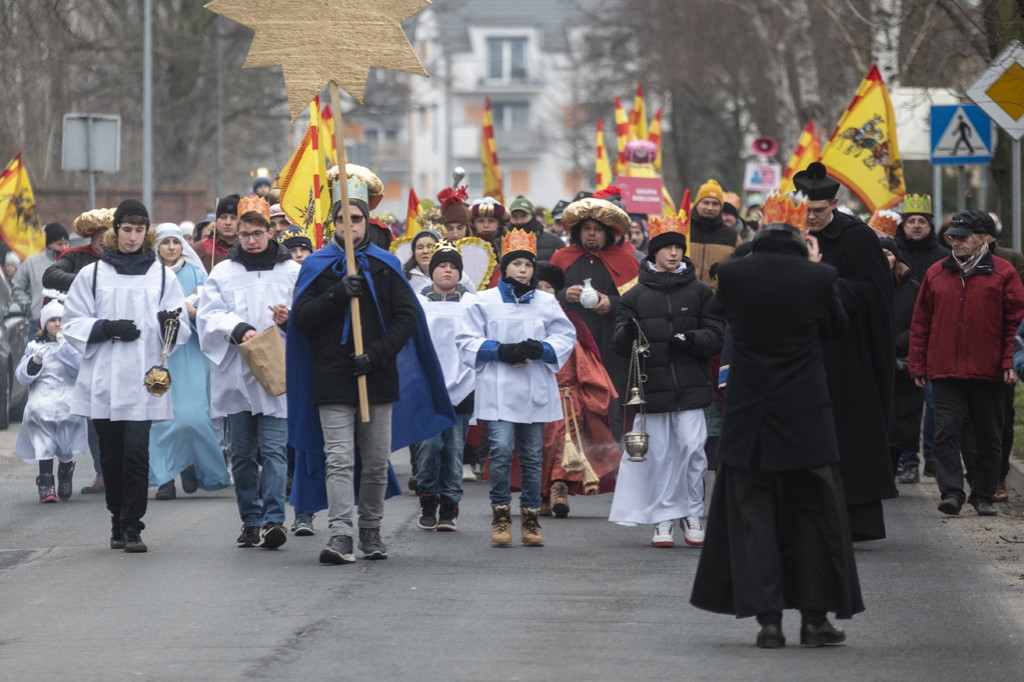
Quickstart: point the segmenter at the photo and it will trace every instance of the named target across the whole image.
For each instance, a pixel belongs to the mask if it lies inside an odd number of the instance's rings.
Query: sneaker
[[[991,501],[981,499],[972,502],[978,516],[994,516],[998,514]]]
[[[903,474],[897,477],[897,481],[902,484],[913,484],[919,482],[919,476],[918,467],[910,465],[905,468]]]
[[[174,481],[173,479],[159,486],[155,496],[155,500],[172,500],[176,498],[176,490]]]
[[[59,499],[63,501],[69,500],[73,492],[73,484],[72,479],[75,466],[75,461],[65,463],[60,463],[58,466],[57,479],[58,483],[57,488],[57,494]]]
[[[193,494],[198,490],[199,484],[194,466],[190,465],[180,473],[180,478],[183,491],[187,494]]]
[[[340,535],[330,537],[329,541],[321,551],[319,557],[319,562],[323,564],[332,564],[337,565],[354,562],[353,543],[351,536],[341,536]]]
[[[954,495],[943,496],[937,510],[948,515],[954,516],[959,514],[962,506],[962,501]]]
[[[296,514],[292,525],[291,530],[296,536],[312,536],[316,534],[313,527],[313,521],[314,515],[310,514]]]
[[[476,475],[473,471],[471,466],[467,464],[463,464],[463,471],[462,480],[465,482],[474,482],[478,480]]]
[[[923,474],[927,477],[934,478],[936,474],[934,462],[925,462],[923,470]]]
[[[115,550],[123,550],[125,546],[123,534],[118,523],[112,520],[110,543],[110,549]]]
[[[472,471],[478,478],[482,478],[483,474],[483,468],[480,463],[476,463],[472,465]]]
[[[364,558],[370,560],[380,560],[387,559],[387,551],[385,546],[381,541],[379,528],[360,528],[358,547],[364,554]]]
[[[264,525],[260,531],[259,542],[256,546],[267,549],[276,549],[285,544],[287,538],[287,534],[282,524],[270,522]]]
[[[651,541],[652,547],[659,547],[670,548],[674,547],[673,531],[674,521],[662,521],[654,525],[654,534]]]
[[[36,477],[36,482],[38,493],[40,503],[57,503],[57,498],[54,486],[54,478],[52,474],[41,474]]]
[[[436,515],[439,499],[438,495],[425,493],[419,495],[420,503],[420,515],[417,523],[417,527],[422,530],[431,531],[436,529],[437,525],[437,520]]]
[[[906,467],[902,464],[897,464],[896,468],[895,469],[894,475],[898,477],[902,475],[906,471]]]
[[[129,553],[144,553],[148,551],[147,547],[141,539],[140,531],[135,528],[128,528],[123,531],[124,552]]]
[[[260,526],[243,526],[240,535],[236,541],[238,547],[243,548],[256,547],[260,542]]]
[[[702,547],[704,542],[705,532],[701,516],[688,516],[681,520],[680,524],[684,532],[684,540],[687,545],[693,547]]]
[[[439,516],[436,526],[437,531],[454,532],[457,530],[457,520],[459,509],[458,503],[442,496],[441,500]]]

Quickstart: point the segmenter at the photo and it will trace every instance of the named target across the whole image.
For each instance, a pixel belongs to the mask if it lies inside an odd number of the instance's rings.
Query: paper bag
[[[263,389],[271,396],[278,396],[286,393],[286,361],[285,348],[277,324],[272,326],[237,346],[248,367]]]

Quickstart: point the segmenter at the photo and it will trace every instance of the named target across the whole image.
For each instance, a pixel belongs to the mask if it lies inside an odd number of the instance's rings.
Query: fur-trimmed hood
[[[153,227],[149,226],[142,246],[141,251],[150,251],[154,250],[157,240],[157,234]],[[118,251],[117,240],[117,232],[111,228],[104,234],[102,244],[104,247],[116,252]]]

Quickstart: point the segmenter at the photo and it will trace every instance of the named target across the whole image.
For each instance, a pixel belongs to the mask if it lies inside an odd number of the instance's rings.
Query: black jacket
[[[97,261],[98,257],[93,254],[90,247],[88,245],[67,250],[60,255],[57,260],[44,271],[42,281],[42,287],[64,292],[69,291],[77,273],[86,266]]]
[[[648,377],[643,389],[647,412],[660,413],[699,409],[709,405],[713,401],[712,376],[709,359],[721,351],[724,334],[724,321],[710,312],[711,288],[696,279],[693,263],[685,258],[686,269],[679,273],[654,272],[651,268],[653,264],[649,258],[641,266],[637,284],[620,298],[613,338],[614,349],[620,356],[629,357],[632,348],[634,320],[638,321],[650,345],[650,354],[642,368]],[[681,333],[693,338],[693,344],[685,349],[676,348],[672,342],[674,336]]]
[[[354,347],[351,332],[346,342],[342,342],[344,324],[349,315],[349,300],[331,287],[341,279],[328,267],[301,294],[294,304],[290,320],[309,336],[314,369],[313,375],[312,400],[314,404],[337,404],[356,405],[358,400],[356,380],[352,373],[352,358]],[[395,357],[415,331],[418,323],[418,304],[410,287],[400,271],[393,270],[380,260],[369,258],[369,273],[376,295],[376,306],[367,286],[359,299],[364,352],[372,360],[372,368],[367,376],[369,402],[373,404],[390,403],[399,400],[399,380]]]
[[[925,273],[931,265],[949,256],[950,250],[939,243],[936,230],[933,228],[925,238],[918,240],[912,240],[908,238],[902,226],[897,229],[895,238],[902,251],[903,260],[910,266],[909,277],[919,283],[923,281]]]
[[[549,261],[554,252],[564,247],[565,243],[556,235],[550,232],[545,231],[543,226],[536,217],[532,217],[529,222],[521,226],[515,226],[509,225],[509,229],[523,229],[534,233],[537,237],[537,261]]]

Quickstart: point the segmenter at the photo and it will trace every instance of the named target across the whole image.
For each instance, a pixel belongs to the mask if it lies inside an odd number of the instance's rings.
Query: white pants
[[[646,415],[646,431],[649,435],[649,446],[645,462],[628,462],[628,455],[624,454],[619,469],[609,521],[628,526],[651,524],[691,516],[704,516],[704,493],[703,476],[708,464],[704,450],[707,433],[703,410],[697,409],[677,412]]]

